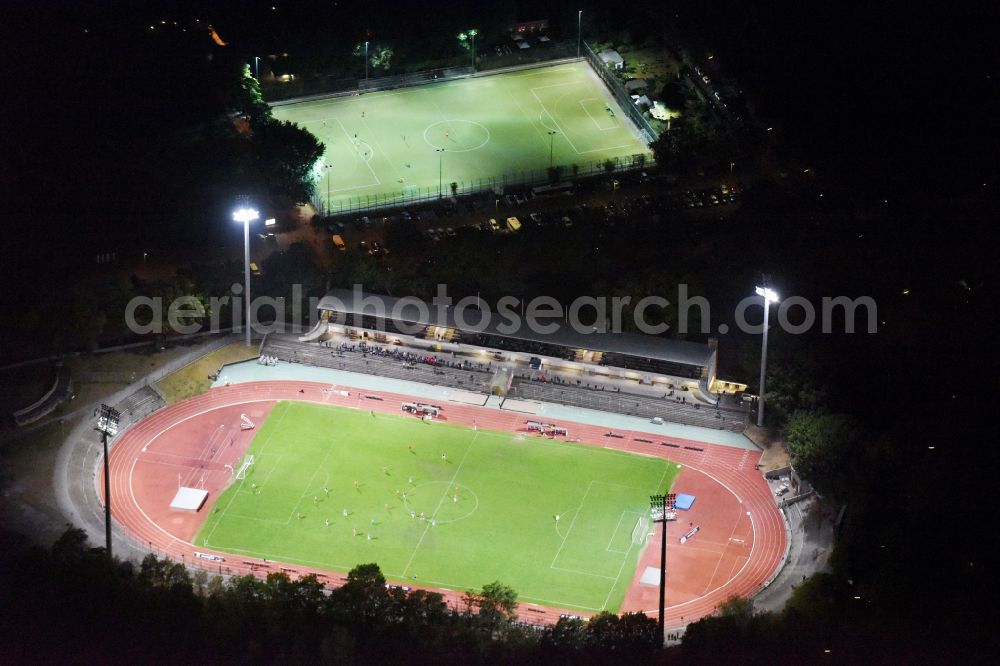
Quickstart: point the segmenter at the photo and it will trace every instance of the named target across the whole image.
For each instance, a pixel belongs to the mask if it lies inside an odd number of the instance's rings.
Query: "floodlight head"
[[[239,223],[247,224],[252,221],[258,219],[259,215],[258,210],[248,207],[241,207],[234,211],[233,216],[234,221],[241,222]]]
[[[770,288],[757,286],[755,289],[757,295],[764,297],[767,303],[776,303],[780,300],[776,292]]]
[[[651,508],[662,508],[665,502],[666,496],[662,494],[658,494],[654,495],[650,495],[650,502]]]
[[[112,438],[118,433],[120,418],[120,412],[117,410],[103,403],[100,409],[97,430],[106,434]]]

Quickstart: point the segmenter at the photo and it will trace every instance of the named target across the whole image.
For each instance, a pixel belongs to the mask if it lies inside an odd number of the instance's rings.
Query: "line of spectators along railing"
[[[705,407],[687,402],[684,396],[671,395],[669,390],[660,398],[621,391],[616,387],[611,390],[596,384],[580,387],[563,382],[535,382],[518,379],[514,383],[511,393],[517,397],[648,418],[660,417],[665,420],[684,424],[723,430],[742,431],[744,426],[742,419],[734,418],[716,407]]]

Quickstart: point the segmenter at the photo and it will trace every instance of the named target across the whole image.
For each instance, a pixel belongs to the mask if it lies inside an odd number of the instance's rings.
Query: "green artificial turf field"
[[[462,191],[480,190],[493,179],[498,184],[524,181],[524,175],[533,172],[543,179],[551,159],[554,165],[583,167],[609,159],[648,153],[633,125],[586,63],[579,62],[529,70],[278,106],[272,110],[276,118],[295,122],[317,136],[327,148],[322,161],[332,169],[317,168],[317,199],[328,202],[333,212],[381,199],[402,201],[414,197],[437,196],[439,184],[448,196],[451,182],[459,182]]]
[[[498,580],[514,588],[524,601],[582,610],[617,610],[635,570],[640,546],[632,540],[639,518],[648,517],[649,494],[670,488],[679,467],[668,461],[599,448],[425,421],[409,416],[372,415],[366,411],[294,402],[279,402],[258,431],[248,451],[256,460],[245,480],[235,480],[220,496],[194,544],[224,551],[345,572],[360,563],[377,562],[387,577],[428,586],[467,590]]]

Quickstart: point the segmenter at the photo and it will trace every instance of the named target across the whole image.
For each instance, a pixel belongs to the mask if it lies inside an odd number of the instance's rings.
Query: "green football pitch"
[[[516,590],[523,601],[577,610],[617,610],[634,573],[648,520],[648,495],[670,488],[679,467],[665,460],[594,447],[445,424],[343,408],[294,402],[280,402],[257,432],[248,451],[255,461],[245,479],[235,480],[220,496],[194,544],[221,551],[345,572],[360,563],[377,562],[388,578],[428,586],[468,591],[498,579]]]
[[[523,182],[527,173],[543,179],[551,161],[570,170],[575,163],[582,171],[589,165],[648,152],[635,128],[587,64],[580,62],[522,71],[278,106],[272,110],[277,119],[293,121],[314,134],[327,147],[322,162],[332,168],[317,167],[317,198],[338,210],[378,198],[396,201],[437,195],[440,183],[448,196],[451,182],[457,182],[463,191],[480,190],[492,183]]]

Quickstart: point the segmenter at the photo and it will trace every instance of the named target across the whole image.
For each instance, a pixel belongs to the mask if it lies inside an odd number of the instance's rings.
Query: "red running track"
[[[260,424],[278,400],[294,400],[337,405],[399,415],[399,403],[421,400],[407,395],[342,387],[350,396],[329,391],[329,385],[311,382],[269,381],[222,387],[157,411],[122,434],[111,451],[110,467],[114,517],[136,541],[178,560],[220,573],[265,575],[271,571],[284,571],[291,576],[315,574],[332,587],[347,579],[340,573],[199,549],[190,543],[208,514],[208,510],[231,476],[230,466],[242,457],[255,432],[239,430],[241,413]],[[607,438],[607,428],[558,420],[556,424],[566,427],[573,441],[669,459],[684,466],[673,489],[698,496],[694,506],[667,527],[667,626],[679,626],[709,614],[727,597],[752,595],[777,570],[785,553],[786,535],[783,520],[764,478],[754,467],[761,457],[759,452],[634,431],[621,431],[622,438]],[[533,415],[446,401],[441,420],[502,431],[525,432],[525,421]],[[660,532],[658,527],[644,552],[620,611],[643,611],[655,616],[658,603],[658,586],[639,583],[645,567],[659,567]],[[179,484],[196,486],[202,483],[209,492],[208,504],[198,512],[173,511],[168,506]],[[518,614],[528,622],[555,622],[561,613],[580,613],[522,603]],[[459,608],[461,591],[430,588],[443,594],[449,605]],[[678,538],[695,525],[702,529],[683,545]],[[196,552],[226,558],[222,563],[197,557]],[[367,395],[379,395],[383,400],[368,399]]]

